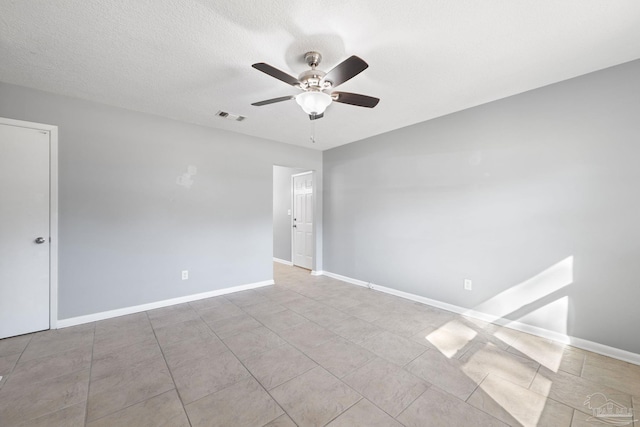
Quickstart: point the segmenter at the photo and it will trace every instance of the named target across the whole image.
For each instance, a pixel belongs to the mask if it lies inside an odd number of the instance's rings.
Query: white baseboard
[[[149,303],[96,313],[65,319],[59,319],[57,322],[57,328],[63,328],[92,322],[145,311],[198,300],[256,288],[272,285],[274,284],[274,279],[250,284],[242,285],[196,294],[190,295]]]
[[[509,328],[573,346],[579,348],[634,364],[640,365],[640,354],[635,353],[587,340],[560,333],[542,328],[520,322],[502,318],[497,318],[493,315],[435,300],[409,293],[333,273],[324,271],[323,274],[329,277],[359,286],[366,287],[382,292],[435,307]]]
[[[326,271],[323,271],[322,274],[329,277],[342,281],[356,285],[365,287],[369,287],[369,283],[361,280],[355,279]]]
[[[279,263],[289,266],[293,266],[293,263],[290,261],[284,260],[274,257],[273,256],[273,261]]]

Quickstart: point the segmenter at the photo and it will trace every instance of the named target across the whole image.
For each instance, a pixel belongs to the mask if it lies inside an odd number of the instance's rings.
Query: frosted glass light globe
[[[296,101],[308,115],[318,115],[324,113],[325,109],[331,104],[332,100],[331,96],[323,92],[315,91],[308,91],[300,94],[296,97]]]

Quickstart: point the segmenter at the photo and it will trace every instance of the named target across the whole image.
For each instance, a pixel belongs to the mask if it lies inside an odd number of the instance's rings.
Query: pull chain
[[[316,120],[311,120],[311,133],[310,140],[313,144],[314,143],[316,142],[315,135],[315,124]]]

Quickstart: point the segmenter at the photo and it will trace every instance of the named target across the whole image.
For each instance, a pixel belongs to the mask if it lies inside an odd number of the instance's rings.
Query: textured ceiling
[[[0,81],[15,84],[213,127],[323,150],[628,61],[640,58],[640,0],[567,0],[479,1],[405,0],[399,3],[380,0],[326,1],[260,0],[0,0]],[[296,89],[251,68],[254,62],[266,62],[295,76],[307,68],[301,55],[310,50],[320,51],[324,58],[319,68],[327,71],[351,55],[358,55],[370,64],[368,69],[338,88],[343,91],[360,93],[382,98],[374,110],[333,103],[323,119],[311,122],[294,100],[255,108],[252,102],[299,93]],[[219,109],[248,117],[243,122],[220,119],[214,115]],[[309,142],[315,125],[316,144]]]

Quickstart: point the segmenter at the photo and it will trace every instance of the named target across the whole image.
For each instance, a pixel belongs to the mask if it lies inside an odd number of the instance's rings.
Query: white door
[[[50,171],[50,132],[5,124],[0,124],[0,338],[49,329],[50,311],[50,283],[49,279],[50,235],[50,185],[49,181]]]
[[[293,264],[308,269],[312,269],[313,265],[314,235],[313,237],[313,174],[309,172],[303,174],[293,175],[293,182],[294,207],[293,212],[293,241]]]

